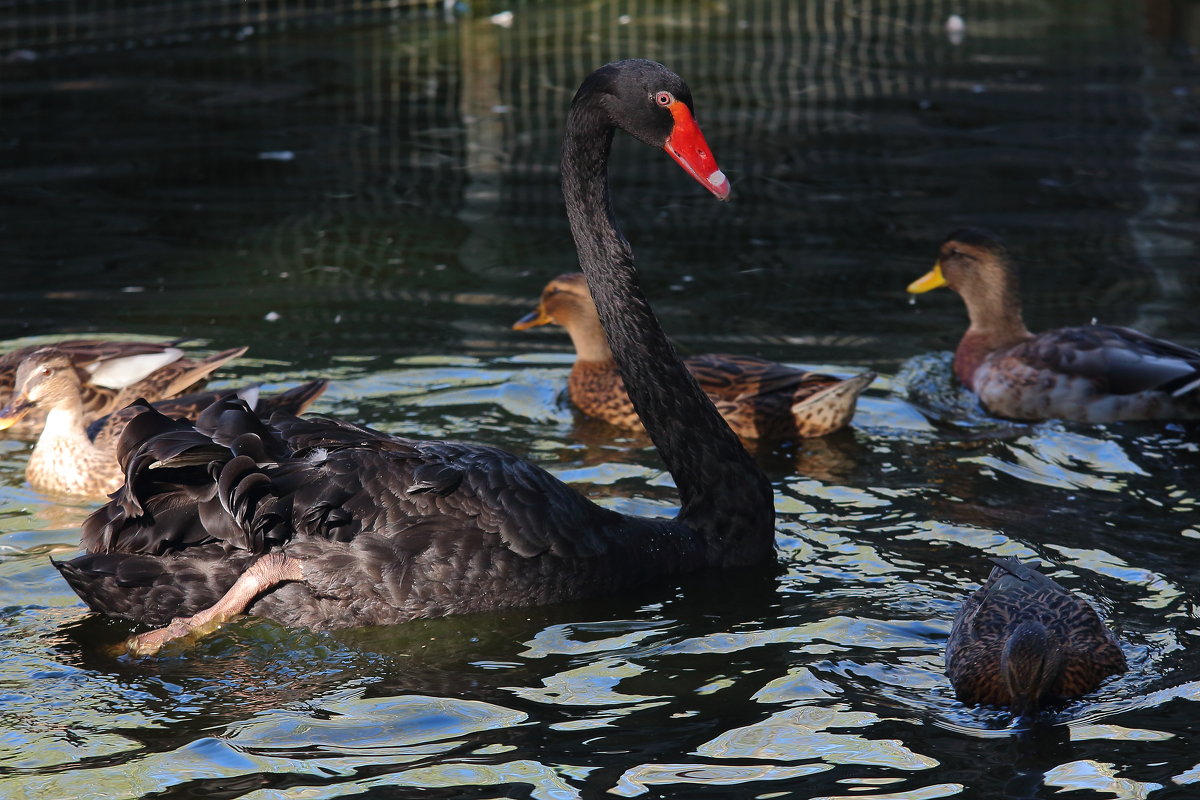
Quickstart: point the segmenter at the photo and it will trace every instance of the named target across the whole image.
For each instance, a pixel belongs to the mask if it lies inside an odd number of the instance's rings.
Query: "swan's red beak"
[[[675,121],[674,127],[664,146],[664,150],[686,171],[721,200],[725,200],[729,197],[731,189],[729,180],[719,168],[688,106],[683,102],[675,101],[668,107]]]

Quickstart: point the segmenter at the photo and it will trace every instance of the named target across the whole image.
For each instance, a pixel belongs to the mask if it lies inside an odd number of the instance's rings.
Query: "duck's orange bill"
[[[20,421],[28,412],[32,406],[26,402],[15,402],[0,410],[0,431],[6,430],[10,428]]]
[[[909,284],[907,288],[908,293],[916,294],[923,293],[938,288],[946,286],[946,282],[939,261],[931,271]]]
[[[552,322],[551,318],[545,312],[543,308],[539,305],[537,309],[524,316],[512,324],[512,330],[524,330],[539,326],[548,324]]]
[[[684,170],[721,200],[725,200],[729,197],[731,189],[729,180],[719,168],[704,138],[687,105],[679,101],[674,101],[668,107],[675,121],[674,127],[663,148]]]

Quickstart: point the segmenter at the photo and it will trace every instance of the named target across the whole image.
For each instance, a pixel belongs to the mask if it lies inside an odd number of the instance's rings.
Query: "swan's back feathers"
[[[313,380],[274,395],[261,395],[259,385],[253,385],[237,389],[207,390],[153,402],[152,406],[162,414],[172,419],[195,419],[216,402],[235,395],[247,401],[257,415],[265,419],[280,411],[295,414],[301,413],[328,389],[328,380]],[[97,447],[117,449],[116,444],[129,421],[142,412],[146,406],[144,398],[139,398],[129,405],[93,421],[87,428],[87,435]]]
[[[536,466],[496,448],[452,442],[412,441],[335,420],[277,415],[268,426],[238,400],[230,397],[209,408],[195,424],[170,420],[149,408],[131,422],[120,444],[127,482],[110,503],[84,522],[84,544],[88,551],[159,554],[215,541],[232,550],[260,553],[303,539],[347,542],[367,531],[427,539],[434,530],[473,530],[497,536],[515,554],[529,559],[545,553],[580,559],[606,552],[605,529],[622,525],[622,515],[599,508]]]
[[[342,481],[348,490],[364,477],[379,483],[371,489],[378,496],[392,495],[411,525],[423,519],[467,521],[484,532],[500,535],[505,544],[520,556],[531,557],[548,552],[567,557],[598,556],[606,547],[589,533],[592,527],[619,524],[621,515],[600,509],[539,467],[498,448],[461,442],[410,440],[335,419],[276,415],[271,422],[293,450],[292,456],[322,467],[321,473],[328,480]],[[365,460],[382,459],[382,473],[361,472]],[[578,531],[578,536],[562,536],[561,531]]]

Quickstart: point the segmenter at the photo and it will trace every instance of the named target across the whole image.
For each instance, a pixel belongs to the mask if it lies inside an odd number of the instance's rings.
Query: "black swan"
[[[583,269],[631,397],[678,488],[682,508],[675,519],[636,518],[601,508],[535,465],[496,448],[455,442],[408,440],[333,419],[276,415],[267,426],[233,399],[211,406],[193,426],[147,411],[131,421],[120,444],[127,485],[83,524],[84,555],[55,566],[94,611],[160,627],[127,642],[130,653],[152,653],[172,639],[196,636],[245,611],[291,625],[325,628],[397,623],[416,618],[549,603],[609,593],[691,571],[762,564],[774,557],[773,500],[770,484],[681,363],[639,288],[631,249],[616,227],[609,196],[607,166],[614,130],[619,127],[645,143],[662,148],[699,182],[723,200],[730,190],[693,118],[692,96],[681,78],[654,61],[626,60],[603,66],[585,79],[571,105],[562,153],[562,182],[568,216]]]

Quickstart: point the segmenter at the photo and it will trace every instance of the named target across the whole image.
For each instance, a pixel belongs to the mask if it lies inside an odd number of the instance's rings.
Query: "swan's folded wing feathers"
[[[129,464],[128,481],[115,502],[99,510],[85,524],[85,545],[101,551],[158,553],[219,540],[226,547],[260,553],[306,536],[345,542],[367,531],[403,538],[434,525],[449,530],[473,530],[498,537],[505,547],[526,558],[546,553],[577,557],[605,552],[604,525],[621,520],[615,512],[604,511],[543,470],[504,451],[490,447],[454,442],[415,442],[333,420],[277,416],[278,429],[266,429],[240,401],[227,400],[205,412],[195,429],[148,412],[126,442],[137,446]],[[264,462],[262,449],[282,451],[269,454],[277,460]],[[132,441],[139,432],[149,435],[145,442]]]
[[[410,494],[429,492],[442,496],[446,496],[458,488],[463,479],[463,471],[458,465],[441,462],[419,464],[413,468],[411,475],[411,481],[406,491]]]
[[[269,426],[276,431],[294,452],[322,448],[327,450],[372,446],[381,451],[414,453],[420,443],[334,418],[315,415],[302,418],[286,413],[276,413],[271,416]]]
[[[243,400],[231,392],[204,410],[194,423],[195,430],[211,438],[213,442],[232,448],[237,452],[253,452],[257,461],[280,460],[290,455],[291,449],[280,434],[257,416]]]

